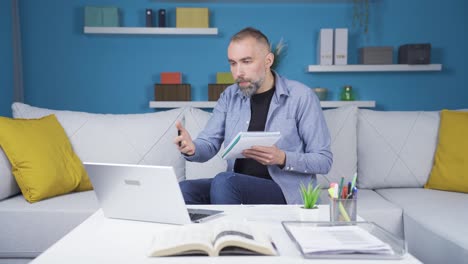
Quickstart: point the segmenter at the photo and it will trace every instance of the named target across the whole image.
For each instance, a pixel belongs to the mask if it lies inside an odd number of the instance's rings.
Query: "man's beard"
[[[236,84],[237,83],[240,90],[243,94],[245,96],[248,98],[249,98],[256,93],[261,86],[263,82],[263,80],[261,79],[255,82],[246,80],[246,79],[239,78],[237,79],[236,80]],[[251,83],[247,86],[240,86],[242,85],[238,84],[242,82],[249,82]]]

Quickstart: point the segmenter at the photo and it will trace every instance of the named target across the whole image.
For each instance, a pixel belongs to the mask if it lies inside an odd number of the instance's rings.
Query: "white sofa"
[[[468,219],[468,195],[464,194],[423,189],[431,168],[436,145],[439,120],[439,112],[384,112],[358,109],[352,106],[323,111],[331,134],[334,163],[328,175],[318,176],[321,186],[326,187],[331,181],[338,181],[343,176],[349,181],[354,173],[358,171],[358,213],[367,220],[375,222],[397,236],[406,238],[410,252],[425,263],[464,263],[468,256],[468,229],[464,226]],[[192,136],[196,136],[210,117],[210,113],[194,108],[182,108],[148,114],[110,115],[44,109],[14,102],[12,107],[14,118],[35,118],[54,113],[67,133],[76,152],[83,161],[162,165],[174,166],[178,180],[211,177],[226,168],[225,162],[218,156],[203,164],[185,162],[173,144],[176,131],[174,124],[176,120],[181,120]],[[0,182],[8,183],[0,187],[0,263],[27,262],[38,255],[98,209],[97,201],[92,191],[69,194],[30,204],[23,199],[11,174],[11,167],[0,149]],[[321,202],[327,203],[326,191]]]

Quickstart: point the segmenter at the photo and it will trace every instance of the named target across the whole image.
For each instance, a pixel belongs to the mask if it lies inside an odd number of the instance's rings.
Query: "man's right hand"
[[[183,127],[179,120],[176,123],[176,128],[179,132],[177,137],[175,138],[174,142],[177,146],[179,151],[184,154],[190,156],[194,155],[195,153],[195,146],[190,135],[187,130]]]

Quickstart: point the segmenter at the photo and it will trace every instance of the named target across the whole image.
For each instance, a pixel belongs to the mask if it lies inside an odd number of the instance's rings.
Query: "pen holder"
[[[330,201],[330,221],[333,222],[345,222],[356,221],[357,211],[357,200],[356,198],[348,199],[343,199],[331,198]]]

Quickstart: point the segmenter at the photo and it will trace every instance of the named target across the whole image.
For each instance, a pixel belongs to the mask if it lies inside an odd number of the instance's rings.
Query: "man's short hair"
[[[241,30],[231,37],[231,42],[233,42],[243,40],[246,38],[251,37],[257,40],[258,43],[264,44],[267,48],[268,52],[271,52],[271,48],[270,43],[267,37],[259,30],[255,28],[251,27],[247,27]]]

